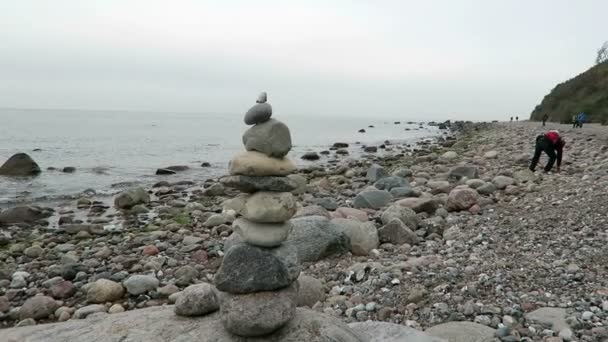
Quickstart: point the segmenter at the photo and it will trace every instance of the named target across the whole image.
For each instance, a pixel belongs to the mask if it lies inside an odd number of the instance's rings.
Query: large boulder
[[[218,290],[235,294],[243,294],[264,291],[271,291],[286,287],[295,281],[301,272],[296,248],[287,242],[276,248],[262,248],[246,244],[238,244],[227,250],[221,266],[215,275],[214,281]]]
[[[292,147],[291,137],[289,129],[284,123],[274,119],[269,120],[255,125],[246,131],[243,136],[243,143],[247,151],[255,151],[263,153],[270,157],[281,158],[288,154]]]
[[[24,153],[17,153],[9,158],[0,168],[0,175],[7,176],[30,176],[39,174],[41,172],[40,168],[36,162],[28,155]]]
[[[467,188],[457,188],[451,191],[448,197],[446,209],[450,211],[454,211],[467,210],[478,202],[478,193],[475,189]]]
[[[371,321],[351,323],[348,326],[363,339],[368,342],[447,342],[449,341],[437,337],[431,336],[425,333],[403,325],[386,322]]]
[[[137,187],[131,189],[125,190],[115,197],[114,203],[117,208],[123,209],[127,209],[139,204],[148,204],[150,201],[150,197],[147,191],[141,187]]]
[[[495,329],[476,323],[469,322],[449,322],[434,326],[425,330],[426,334],[444,339],[450,342],[490,342],[494,339]]]
[[[339,218],[335,218],[330,222],[337,226],[350,240],[350,251],[355,255],[367,255],[374,249],[378,247],[379,243],[378,232],[373,222],[362,222],[358,220]]]
[[[459,180],[466,177],[468,179],[475,179],[479,178],[479,171],[476,166],[466,165],[460,165],[462,166],[457,166],[451,169],[449,172],[448,176],[450,179]]]
[[[367,190],[358,194],[355,198],[353,202],[354,207],[357,208],[379,209],[387,205],[393,200],[393,196],[389,192],[385,190]]]
[[[191,341],[204,342],[237,342],[254,341],[253,339],[247,340],[231,334],[225,330],[220,321],[220,313],[214,313],[204,316],[188,318],[176,316],[173,311],[173,306],[160,306],[128,311],[109,315],[99,315],[90,317],[86,320],[71,320],[62,323],[46,324],[2,330],[2,338],[8,341],[31,342],[49,341],[58,342],[113,342],[117,341],[146,342],[161,342],[172,341],[187,342]],[[257,340],[271,342],[326,342],[330,341],[351,342],[363,342],[368,340],[359,336],[338,319],[309,309],[299,308],[290,322],[276,333]]]
[[[231,161],[229,165],[229,171],[230,175],[261,176],[285,176],[294,172],[296,168],[292,161],[287,158],[272,158],[262,153],[254,151],[249,151],[236,155]]]
[[[51,213],[34,206],[18,206],[16,207],[10,208],[0,212],[0,225],[6,225],[20,223],[33,223],[39,220],[49,217]]]

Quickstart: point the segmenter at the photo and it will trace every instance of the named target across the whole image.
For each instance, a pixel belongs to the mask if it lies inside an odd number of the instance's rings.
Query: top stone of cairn
[[[255,105],[250,108],[247,112],[245,116],[244,121],[247,125],[252,125],[262,123],[267,121],[271,118],[272,114],[272,109],[271,105],[267,101],[267,95],[264,91],[258,97]]]

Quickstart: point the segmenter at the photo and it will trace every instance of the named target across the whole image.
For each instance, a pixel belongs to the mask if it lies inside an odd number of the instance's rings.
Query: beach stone
[[[232,175],[259,176],[285,176],[294,172],[296,168],[294,164],[289,159],[285,158],[280,159],[276,158],[271,158],[262,153],[253,151],[247,151],[249,152],[242,153],[233,158],[229,165],[229,173]]]
[[[418,244],[418,236],[405,224],[401,220],[397,218],[393,218],[382,227],[378,231],[378,236],[381,243],[391,243],[395,245],[401,245],[405,243],[412,245]]]
[[[298,307],[306,306],[311,308],[318,302],[322,302],[325,300],[326,296],[325,290],[322,282],[318,279],[304,274],[300,274],[298,278],[299,289],[298,293],[297,304]]]
[[[251,193],[258,191],[290,192],[296,189],[298,185],[291,177],[280,177],[266,176],[262,177],[250,176],[240,176],[229,176],[220,178],[220,182],[225,186],[237,189],[244,192]]]
[[[68,298],[73,296],[76,292],[76,287],[71,281],[62,280],[52,285],[49,289],[49,292],[52,297],[59,300]]]
[[[471,179],[466,181],[466,185],[470,187],[470,188],[477,189],[486,184],[486,182],[480,179]]]
[[[248,219],[239,218],[234,221],[233,226],[234,231],[246,242],[253,245],[263,247],[274,247],[279,245],[286,240],[292,230],[293,226],[291,222],[287,221],[282,223],[258,223],[247,220]]]
[[[31,258],[37,258],[41,256],[44,252],[44,249],[39,246],[35,245],[27,248],[24,250],[23,254]]]
[[[155,174],[158,175],[172,175],[178,173],[175,171],[167,169],[160,168],[156,170]]]
[[[391,189],[390,191],[391,195],[395,198],[420,197],[420,192],[408,186],[403,186],[405,187],[396,187]]]
[[[110,280],[104,279],[98,279],[88,288],[87,293],[87,301],[91,303],[100,304],[108,302],[112,302],[118,300],[122,298],[124,294],[124,289],[122,285],[116,282]]]
[[[26,300],[19,310],[19,319],[22,320],[30,318],[35,320],[44,319],[48,317],[55,312],[56,309],[59,308],[59,304],[52,298],[47,296],[35,296]]]
[[[297,299],[298,287],[296,282],[290,286],[276,291],[259,292],[250,294],[232,294],[224,292],[219,292],[220,312],[221,321],[226,329],[230,332],[236,335],[246,337],[262,336],[273,332],[286,325],[295,316]]]
[[[288,192],[272,192],[260,191],[248,196],[244,198],[244,203],[241,209],[235,211],[250,221],[260,223],[280,223],[288,220],[296,214],[296,201],[293,195]]]
[[[109,315],[93,316],[86,320],[70,320],[66,322],[25,327],[4,329],[2,337],[10,341],[59,341],[63,342],[76,341],[114,342],[124,340],[126,335],[132,341],[163,342],[167,341],[228,342],[244,342],[243,338],[231,334],[221,325],[219,312],[187,319],[174,315],[174,306],[161,306],[128,311]],[[303,308],[298,308],[293,319],[277,332],[263,337],[263,341],[274,342],[326,342],[330,341],[349,342],[361,342],[368,341],[359,338],[354,332],[338,319],[315,311]]]
[[[492,182],[496,187],[497,189],[504,190],[507,186],[512,185],[515,183],[514,179],[506,176],[496,176],[492,181]]]
[[[298,259],[302,262],[312,262],[317,261],[329,255],[342,253],[348,250],[350,243],[348,239],[340,230],[340,229],[330,222],[328,218],[321,216],[306,216],[292,219],[293,229],[287,240],[297,248],[298,254]]]
[[[247,151],[255,151],[263,153],[270,157],[281,158],[288,154],[292,147],[291,136],[288,127],[283,123],[275,119],[271,119],[265,122],[257,124],[247,130],[244,134],[242,140]]]
[[[345,207],[340,207],[335,210],[335,213],[337,217],[346,218],[354,218],[362,222],[365,222],[369,220],[368,218],[368,214],[364,211],[357,209]]]
[[[73,317],[76,319],[82,319],[86,318],[91,315],[98,313],[105,313],[106,309],[105,305],[99,304],[94,304],[86,306],[80,308],[75,311]]]
[[[31,206],[18,206],[6,209],[0,213],[0,225],[7,225],[17,223],[33,223],[37,221],[45,218],[49,216],[49,213],[46,212],[37,207]]]
[[[476,323],[469,322],[449,322],[434,326],[425,330],[426,334],[444,339],[450,342],[490,342],[494,339],[495,329]]]
[[[413,210],[417,213],[425,212],[429,214],[433,214],[437,210],[439,206],[436,200],[432,198],[407,198],[396,201],[396,204],[409,208]]]
[[[365,322],[361,322],[351,323],[348,325],[359,337],[368,342],[452,342],[452,340],[443,339],[438,337],[432,336],[425,333],[403,325],[394,323],[373,321],[367,321]]]
[[[325,217],[329,219],[331,216],[328,211],[328,210],[320,206],[316,205],[309,205],[311,206],[307,206],[300,208],[299,208],[294,217],[295,218],[310,216],[321,216]]]
[[[320,158],[319,154],[315,152],[305,152],[301,157],[302,160],[306,160],[311,161],[319,160]]]
[[[488,182],[483,185],[477,188],[476,190],[479,194],[484,195],[488,195],[492,194],[497,191],[497,190],[496,186],[492,183],[490,182]]]
[[[448,197],[446,208],[449,211],[454,211],[467,210],[477,203],[478,199],[478,194],[476,190],[468,188],[458,188],[451,191]]]
[[[531,183],[535,182],[537,178],[535,174],[531,170],[527,169],[523,170],[517,171],[513,174],[513,177],[517,183],[521,184],[526,183]]]
[[[389,176],[385,169],[381,166],[377,164],[372,164],[367,171],[366,178],[371,182],[376,182],[382,178]]]
[[[215,275],[214,283],[218,290],[235,294],[243,294],[256,292],[277,290],[288,286],[298,278],[300,271],[297,250],[293,245],[287,243],[275,248],[263,248],[246,244],[237,244],[228,249],[224,257],[222,264]]]
[[[410,229],[415,230],[417,229],[419,224],[419,220],[415,211],[407,207],[405,207],[399,204],[394,204],[390,206],[382,213],[381,218],[382,223],[386,225],[391,221],[395,219],[399,219],[403,223],[407,225]]]
[[[385,206],[393,200],[393,196],[389,192],[385,190],[368,190],[360,193],[356,196],[353,202],[353,206],[358,209],[364,208],[375,209],[379,209]]]
[[[458,166],[453,168],[449,171],[448,176],[451,179],[459,180],[466,177],[468,179],[475,179],[479,178],[479,171],[477,167],[469,165],[461,165],[463,166]]]
[[[266,103],[267,101],[267,93],[265,92],[261,92],[258,97],[256,101],[256,103]]]
[[[395,176],[387,176],[382,178],[374,183],[374,187],[375,187],[380,190],[386,190],[390,191],[394,188],[404,187],[408,185],[407,181],[404,178]]]
[[[271,118],[272,114],[272,108],[269,103],[263,102],[265,103],[257,103],[248,110],[244,118],[244,122],[248,125],[252,125],[262,123],[267,121]]]
[[[150,201],[150,197],[147,191],[140,187],[136,187],[122,192],[114,198],[114,202],[115,206],[121,209],[127,209],[139,204],[148,204]]]
[[[393,177],[394,176],[405,178],[410,177],[414,174],[413,173],[410,169],[404,168],[397,168],[391,173]]]
[[[337,226],[341,232],[349,238],[350,242],[350,251],[355,255],[367,255],[374,249],[378,247],[379,243],[378,232],[373,222],[362,222],[358,220],[340,218],[336,218],[330,221]]]
[[[123,284],[129,294],[133,295],[137,295],[144,294],[150,291],[156,290],[159,284],[159,280],[152,276],[146,275],[132,275],[123,282]]]
[[[123,306],[119,304],[114,304],[108,309],[108,313],[110,314],[114,314],[124,312],[125,310]]]
[[[449,152],[445,152],[441,157],[441,159],[447,160],[450,161],[455,159],[458,158],[458,153],[454,151],[447,151]]]
[[[181,292],[175,304],[174,309],[175,314],[181,316],[202,316],[210,313],[219,310],[219,303],[217,297],[217,290],[212,285],[205,283],[191,285]]]
[[[39,174],[41,172],[40,168],[36,162],[28,155],[24,153],[17,153],[10,157],[0,168],[0,175],[7,176],[30,176]]]
[[[492,150],[493,151],[489,151],[485,153],[484,154],[484,158],[489,159],[496,159],[498,156],[498,151]]]
[[[425,184],[431,189],[431,194],[449,193],[451,189],[451,184],[447,181],[430,181]]]
[[[542,307],[526,314],[525,315],[526,320],[542,324],[551,327],[552,330],[559,332],[564,329],[569,328],[568,324],[566,320],[567,314],[566,309],[561,308],[547,307]]]

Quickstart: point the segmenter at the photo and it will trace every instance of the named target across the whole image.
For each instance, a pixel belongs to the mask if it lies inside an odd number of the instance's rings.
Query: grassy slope
[[[592,122],[597,122],[608,123],[608,62],[604,62],[565,82],[557,85],[543,100],[534,110],[531,114],[531,120],[541,120],[544,114],[548,114],[551,121],[569,122],[574,114],[585,111]]]

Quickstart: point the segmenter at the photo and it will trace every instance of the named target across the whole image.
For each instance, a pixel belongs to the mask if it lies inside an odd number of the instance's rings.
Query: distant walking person
[[[584,123],[585,123],[587,119],[587,115],[583,112],[579,113],[576,120],[579,128],[582,128]]]
[[[573,115],[572,117],[572,121],[573,127],[571,128],[577,128],[578,124],[577,117],[577,115]]]
[[[549,117],[548,114],[545,114],[542,118],[542,125],[544,126],[546,125],[546,121],[547,121]]]
[[[516,121],[518,121],[519,117],[517,115],[516,117]]]
[[[536,141],[535,152],[529,169],[534,172],[541,156],[542,152],[545,152],[549,158],[549,160],[544,168],[544,173],[550,172],[555,162],[557,161],[557,172],[560,173],[563,151],[565,145],[565,141],[561,137],[558,131],[552,130],[545,134],[537,136]]]
[[[513,117],[510,117],[510,121],[513,122]]]

